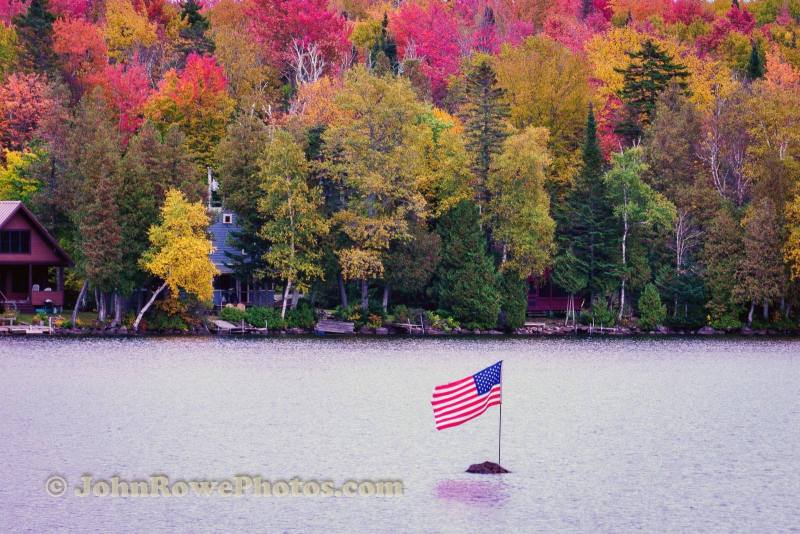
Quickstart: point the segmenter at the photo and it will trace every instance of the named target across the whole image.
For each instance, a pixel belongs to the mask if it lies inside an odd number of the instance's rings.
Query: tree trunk
[[[625,290],[627,273],[626,270],[626,243],[628,231],[628,226],[627,213],[625,213],[623,217],[623,235],[621,244],[621,248],[623,273],[621,281],[620,296],[620,308],[617,320],[622,321],[625,305]]]
[[[98,312],[98,318],[99,322],[104,323],[107,317],[106,308],[106,295],[103,291],[95,290],[95,296],[97,304]]]
[[[769,302],[765,299],[763,302],[763,307],[762,314],[764,321],[768,321],[769,319]]]
[[[340,272],[337,276],[337,280],[340,296],[341,306],[345,309],[348,305],[348,301],[346,289],[342,275]]]
[[[296,286],[295,287],[292,292],[291,309],[294,310],[298,307],[297,306],[300,296],[300,294]]]
[[[144,315],[149,309],[155,301],[158,296],[167,286],[167,282],[164,282],[153,294],[146,304],[142,308],[139,312],[132,326],[133,331],[138,331],[139,325]]]
[[[84,280],[80,291],[74,307],[72,312],[71,321],[73,328],[76,327],[77,320],[77,316],[80,309],[81,303],[84,298],[88,288],[88,280]]]
[[[291,281],[292,280],[288,279],[284,290],[282,302],[282,307],[281,316],[283,320],[285,317],[286,310],[289,293],[291,286]]]
[[[367,279],[361,279],[361,308],[365,313],[368,309],[368,283]]]
[[[750,308],[748,314],[748,325],[749,327],[752,323],[755,306],[755,300],[753,300],[752,299]]]
[[[122,322],[123,308],[123,301],[122,296],[119,292],[115,291],[112,295],[112,300],[114,308],[114,314],[111,326],[115,327],[119,326]]]
[[[388,312],[388,307],[390,292],[390,287],[388,283],[384,286],[383,294],[382,305],[384,312]]]

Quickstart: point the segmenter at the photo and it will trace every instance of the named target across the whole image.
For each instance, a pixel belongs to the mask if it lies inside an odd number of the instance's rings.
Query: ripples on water
[[[318,339],[20,339],[0,338],[0,531],[208,531],[252,528],[269,532],[605,531],[783,531],[800,528],[800,349],[797,340],[735,339]],[[404,497],[376,499],[244,498],[198,497],[131,499],[48,497],[43,490],[44,479],[57,472],[74,484],[84,472],[104,479],[116,474],[131,479],[162,472],[175,479],[228,478],[241,473],[276,479],[403,479]],[[437,433],[433,428],[428,397],[434,384],[463,376],[504,358],[503,464],[513,472],[497,478],[462,473],[470,463],[497,457],[497,409],[462,427]]]

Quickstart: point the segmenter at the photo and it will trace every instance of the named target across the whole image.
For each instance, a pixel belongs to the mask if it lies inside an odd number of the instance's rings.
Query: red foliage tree
[[[128,139],[139,127],[143,120],[143,108],[150,94],[150,88],[145,67],[135,62],[126,66],[121,64],[107,65],[102,74],[95,82],[103,89],[103,93],[110,106],[117,111],[119,129],[122,135],[122,140],[125,144]]]
[[[251,29],[255,37],[265,48],[265,55],[270,63],[277,68],[286,76],[291,76],[295,42],[302,47],[316,45],[329,67],[336,67],[343,55],[349,51],[348,35],[349,28],[343,17],[327,9],[326,0],[252,0],[246,8],[251,21]]]
[[[53,26],[53,51],[60,56],[62,73],[77,97],[88,81],[103,72],[108,62],[107,49],[103,33],[97,26],[83,19],[58,19]]]
[[[716,49],[729,33],[735,31],[746,35],[750,34],[755,26],[755,20],[752,14],[744,7],[738,8],[734,6],[729,10],[724,18],[715,21],[711,31],[707,36],[698,42],[701,50],[708,51]]]
[[[89,10],[89,0],[49,0],[50,10],[57,16],[67,18],[81,18],[85,16]]]
[[[0,0],[0,20],[7,25],[11,25],[13,18],[17,15],[26,11],[26,4],[21,0]]]
[[[30,143],[41,120],[51,110],[52,104],[47,85],[44,79],[37,74],[30,74],[12,73],[0,87],[0,145],[7,150],[22,150]]]
[[[438,2],[434,2],[425,7],[412,3],[406,3],[390,18],[390,29],[398,44],[398,55],[401,59],[413,50],[415,55],[423,61],[422,70],[430,81],[432,97],[437,100],[444,96],[448,78],[458,72],[461,52],[459,41],[459,30],[455,17]]]

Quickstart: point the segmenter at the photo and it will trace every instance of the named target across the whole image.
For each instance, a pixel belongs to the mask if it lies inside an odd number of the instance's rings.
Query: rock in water
[[[481,474],[499,474],[508,473],[510,472],[498,464],[490,461],[486,461],[479,464],[474,464],[470,465],[466,472],[470,473]]]

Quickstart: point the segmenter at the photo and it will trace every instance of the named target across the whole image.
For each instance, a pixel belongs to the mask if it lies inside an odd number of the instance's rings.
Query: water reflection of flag
[[[489,407],[501,404],[502,390],[501,378],[502,374],[502,360],[493,365],[475,374],[459,380],[435,387],[431,401],[437,431],[460,425],[483,414]]]

